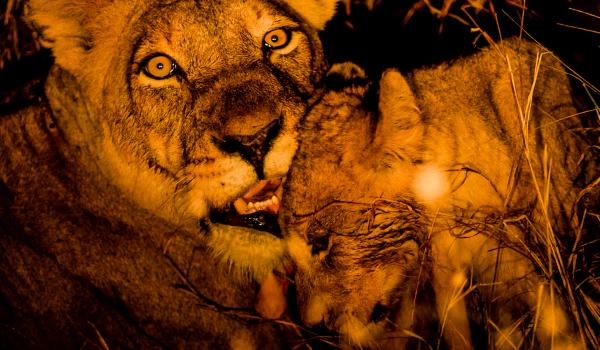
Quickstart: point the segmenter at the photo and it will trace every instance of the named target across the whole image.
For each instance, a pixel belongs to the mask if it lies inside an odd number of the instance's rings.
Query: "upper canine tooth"
[[[274,204],[278,204],[279,202],[279,200],[277,196],[273,195],[272,199],[271,197],[271,202]]]

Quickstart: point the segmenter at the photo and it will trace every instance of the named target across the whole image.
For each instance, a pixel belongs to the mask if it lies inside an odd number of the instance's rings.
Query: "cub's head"
[[[299,312],[304,323],[311,326],[324,326],[339,333],[343,340],[360,347],[373,346],[385,330],[407,328],[407,324],[393,325],[399,313],[410,314],[406,309],[411,303],[420,263],[419,250],[426,227],[422,223],[421,210],[406,190],[420,156],[419,151],[422,130],[415,102],[408,86],[400,74],[394,71],[386,72],[381,81],[378,95],[365,82],[363,74],[357,66],[343,65],[332,68],[332,75],[338,80],[350,80],[342,90],[330,90],[312,108],[300,128],[300,144],[285,186],[282,209],[282,221],[289,252],[296,266],[296,283]],[[378,100],[375,106],[371,106],[371,100]]]
[[[45,43],[52,51],[56,64],[50,77],[47,92],[57,125],[72,149],[81,150],[86,163],[95,165],[109,181],[134,202],[177,224],[188,224],[208,215],[212,209],[221,209],[245,193],[260,180],[270,180],[261,184],[260,197],[247,196],[239,205],[240,211],[248,213],[275,205],[269,201],[275,193],[279,178],[286,174],[296,146],[296,125],[326,66],[317,34],[335,10],[335,0],[209,0],[205,1],[183,0],[30,0],[27,8],[30,21],[40,32]],[[248,208],[248,202],[261,202],[260,207]]]

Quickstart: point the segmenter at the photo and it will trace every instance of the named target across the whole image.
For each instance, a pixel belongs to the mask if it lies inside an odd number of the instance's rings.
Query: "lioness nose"
[[[279,119],[275,119],[261,129],[253,135],[228,135],[220,139],[214,138],[213,141],[222,151],[229,153],[236,153],[253,165],[259,178],[264,178],[263,167],[264,158],[271,146],[272,141],[278,134],[281,127]]]
[[[374,307],[371,314],[370,319],[371,322],[379,322],[385,319],[385,318],[389,312],[389,308],[381,303],[377,303]]]

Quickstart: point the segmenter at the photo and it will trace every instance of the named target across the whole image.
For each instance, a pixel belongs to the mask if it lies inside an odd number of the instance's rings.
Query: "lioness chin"
[[[279,239],[261,230],[265,227],[264,213],[278,211],[278,189],[297,146],[296,126],[327,67],[317,33],[335,12],[335,0],[227,0],[223,1],[119,0],[29,0],[26,5],[28,19],[56,60],[45,84],[45,95],[38,104],[1,117],[0,124],[0,348],[81,348],[91,344],[103,348],[167,348],[280,347],[277,330],[268,324],[242,322],[235,310],[252,311],[257,288],[252,279],[235,277],[246,274],[267,286],[260,289],[257,309],[269,318],[282,314],[286,301],[271,271],[282,269],[284,248]],[[213,221],[224,218],[234,205],[245,221],[256,222],[255,228],[238,228]]]
[[[587,145],[575,134],[579,126],[565,73],[555,58],[542,48],[528,42],[514,39],[490,46],[473,56],[403,75],[393,69],[385,72],[378,83],[369,83],[360,68],[352,65],[334,66],[331,81],[349,81],[327,92],[312,108],[300,127],[301,141],[285,185],[282,221],[289,252],[297,268],[295,277],[298,305],[303,322],[310,326],[323,325],[339,333],[342,342],[358,348],[400,348],[426,340],[434,349],[444,343],[449,349],[469,349],[475,347],[471,331],[476,313],[468,308],[467,299],[476,291],[483,301],[489,337],[486,344],[477,344],[494,348],[582,349],[580,337],[573,332],[565,305],[541,273],[546,260],[534,261],[536,244],[559,250],[560,238],[573,238],[578,230],[574,209],[579,189],[574,185],[579,169],[576,161]],[[432,287],[436,302],[418,299],[423,284]],[[439,333],[425,335],[423,324],[439,323]],[[433,303],[436,310],[429,315],[420,310]]]

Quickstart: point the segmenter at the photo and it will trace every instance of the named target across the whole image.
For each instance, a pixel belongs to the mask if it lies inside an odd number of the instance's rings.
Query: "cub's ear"
[[[325,28],[325,24],[335,15],[339,0],[282,0],[296,11],[313,27],[318,30],[322,30]]]
[[[372,146],[373,155],[390,168],[399,161],[415,161],[421,158],[421,146],[423,138],[424,126],[415,97],[407,81],[398,71],[391,69],[384,72],[380,81],[378,106],[379,115]]]

